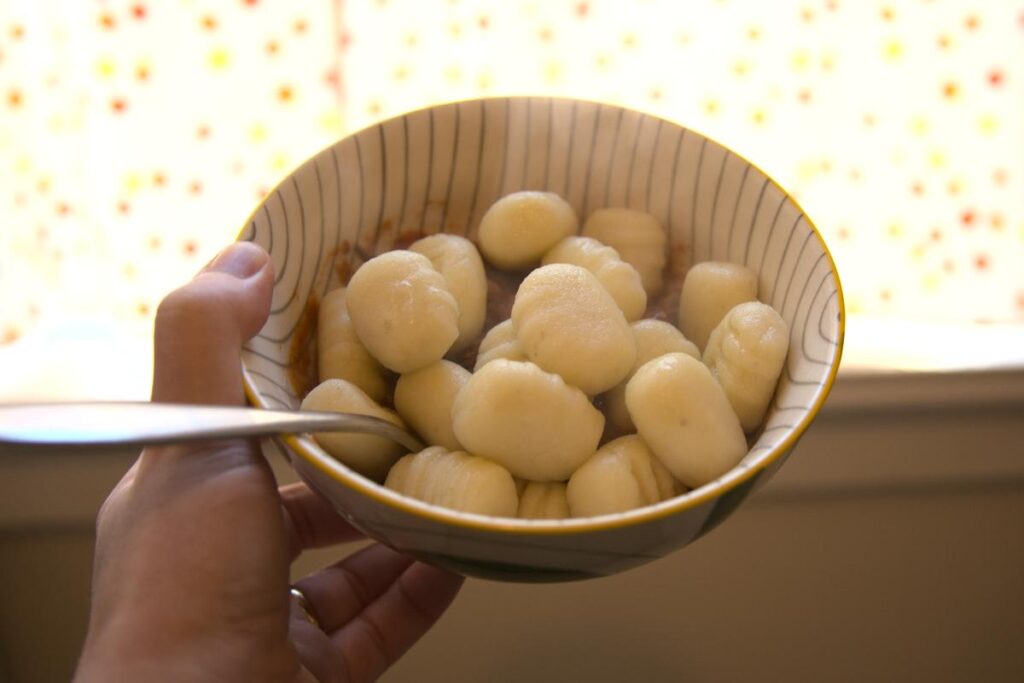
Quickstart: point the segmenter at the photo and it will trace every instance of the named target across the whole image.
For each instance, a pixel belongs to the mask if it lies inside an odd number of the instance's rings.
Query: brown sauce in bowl
[[[449,354],[446,358],[471,371],[475,365],[479,342],[490,329],[509,318],[519,285],[530,271],[509,272],[498,269],[485,262],[485,272],[487,283],[487,303],[485,323],[481,336],[463,350]],[[288,364],[290,382],[297,395],[304,396],[318,384],[316,339],[319,299],[314,292],[308,299],[289,347]],[[663,290],[649,299],[645,317],[675,323],[682,282],[689,268],[689,253],[683,246],[677,246],[670,249]],[[346,286],[357,267],[373,256],[344,241],[330,254],[339,283]],[[428,234],[418,230],[404,232],[396,236],[391,250],[405,249]],[[392,395],[397,376],[390,372],[388,398]],[[607,428],[602,443],[621,435]],[[603,396],[594,397],[594,406],[603,411]]]

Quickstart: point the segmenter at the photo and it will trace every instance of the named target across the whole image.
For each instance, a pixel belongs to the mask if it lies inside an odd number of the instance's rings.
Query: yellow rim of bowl
[[[367,126],[344,137],[312,155],[287,173],[266,196],[270,196],[302,166],[342,141],[368,130],[422,111],[466,103],[519,99],[534,100],[556,100],[611,107],[661,120],[670,125],[693,132],[720,146],[757,170],[799,210],[815,234],[828,260],[836,285],[839,317],[835,356],[819,396],[786,437],[761,456],[756,463],[742,468],[734,468],[715,481],[657,505],[638,508],[618,515],[553,521],[518,519],[469,515],[427,504],[396,493],[346,468],[309,440],[292,435],[282,435],[283,441],[310,465],[345,486],[380,503],[435,523],[447,524],[478,531],[492,531],[523,535],[553,535],[598,532],[655,521],[701,505],[722,495],[746,481],[773,463],[793,447],[819,413],[835,382],[842,355],[846,322],[845,301],[840,277],[833,257],[819,229],[797,200],[757,164],[711,137],[697,130],[657,115],[604,102],[574,98],[540,97],[523,95],[456,100],[414,110]],[[272,408],[261,400],[247,372],[243,371],[243,386],[246,397],[252,405],[265,409]],[[263,201],[246,218],[238,238],[245,233]]]

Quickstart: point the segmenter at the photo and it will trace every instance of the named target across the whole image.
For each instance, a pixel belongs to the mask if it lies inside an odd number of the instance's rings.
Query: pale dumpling
[[[382,401],[386,393],[385,370],[366,349],[356,334],[347,310],[345,287],[339,287],[328,292],[322,299],[319,306],[317,336],[318,358],[318,373],[320,382],[330,379],[344,379],[358,386],[374,401]]]
[[[526,482],[520,492],[518,516],[524,519],[559,519],[568,518],[570,514],[566,493],[566,485],[562,482]]]
[[[353,275],[349,283],[347,299],[348,311],[358,337],[370,353],[384,366],[398,373],[415,371],[440,359],[446,354],[459,335],[459,307],[444,278],[424,255],[405,250],[396,250],[379,255],[364,263]]]
[[[578,218],[570,204],[554,193],[535,191],[519,191],[505,196],[495,202],[482,217],[478,232],[478,241],[481,251],[488,262],[498,268],[506,270],[521,270],[537,265],[545,253],[563,238],[576,232],[578,228]]]
[[[619,306],[627,321],[636,321],[644,315],[647,305],[647,296],[639,274],[633,266],[621,259],[615,250],[590,237],[569,236],[562,240],[546,253],[542,260],[542,265],[557,263],[565,263],[583,267],[594,275]]]
[[[352,469],[375,481],[382,481],[392,464],[406,452],[404,448],[387,438],[366,434],[335,432],[313,433],[314,440],[329,454]],[[385,420],[404,430],[405,424],[394,412],[379,405],[356,385],[341,379],[330,379],[321,383],[306,395],[300,406],[301,410],[351,413],[370,416]]]
[[[399,415],[429,444],[442,446],[450,450],[461,450],[461,446],[455,436],[452,428],[451,409],[456,396],[471,376],[470,372],[455,363],[445,360],[440,360],[419,370],[401,375],[395,388],[394,403]]]
[[[664,272],[666,264],[666,232],[652,215],[646,212],[624,208],[603,208],[595,211],[588,217],[581,233],[615,249],[621,259],[632,265],[638,273],[649,297],[660,293],[664,285]]]
[[[593,274],[581,267],[567,264],[552,264],[534,270],[522,282],[514,300],[511,317],[517,338],[530,360],[545,370],[560,375],[565,381],[590,395],[596,395],[616,385],[628,375],[636,356],[635,342],[628,323],[616,303]]]
[[[629,378],[645,363],[664,354],[675,352],[682,352],[700,360],[700,354],[695,345],[691,342],[674,326],[667,322],[651,319],[646,319],[632,323],[631,328],[637,349],[636,360],[627,378],[605,393],[605,412],[610,423],[624,432],[629,432],[635,429],[626,406],[625,389]]]
[[[729,310],[740,303],[757,300],[757,276],[749,269],[742,265],[724,262],[702,262],[693,266],[686,275],[680,293],[678,316],[678,328],[703,352],[710,334]]]
[[[669,353],[642,365],[626,385],[627,408],[639,434],[657,457],[677,479],[693,489],[705,484],[724,474],[741,460],[748,450],[743,431],[722,388],[702,362],[685,353]]]
[[[731,309],[711,334],[703,356],[704,361],[722,387],[744,430],[750,432],[760,425],[773,395],[786,358],[789,342],[788,326],[778,313],[766,304],[754,301],[740,304]]]
[[[454,434],[466,450],[501,464],[517,477],[533,481],[565,481],[582,462],[596,451],[604,426],[604,417],[581,391],[567,384],[557,375],[544,371],[532,363],[498,359],[488,363],[473,375],[456,397],[452,410]]]
[[[502,517],[516,517],[518,506],[517,490],[511,474],[498,464],[462,451],[448,451],[442,447],[434,446],[402,458],[392,467],[384,486],[403,494],[436,505],[463,512]]]
[[[659,502],[673,497],[684,490],[668,470],[651,452],[643,439],[634,434],[616,439],[604,445],[573,474],[568,483],[566,493],[569,507],[573,517],[584,517],[623,512]]]
[[[484,266],[478,251],[471,241],[461,236],[448,234],[435,234],[418,240],[409,246],[409,250],[427,257],[435,268],[444,278],[459,307],[458,336],[452,346],[451,351],[458,351],[467,347],[480,336],[485,322],[487,286]]]
[[[474,368],[475,372],[492,360],[503,358],[509,360],[523,361],[528,360],[527,355],[519,343],[511,320],[506,320],[490,329],[480,342]]]

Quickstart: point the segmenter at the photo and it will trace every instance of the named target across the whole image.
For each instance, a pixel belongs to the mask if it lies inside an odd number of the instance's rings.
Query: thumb
[[[247,242],[236,242],[226,248],[189,283],[169,294],[157,309],[154,334],[154,372],[152,398],[154,402],[239,405],[244,403],[240,355],[241,345],[256,334],[266,321],[270,307],[273,271],[269,256],[260,246]]]

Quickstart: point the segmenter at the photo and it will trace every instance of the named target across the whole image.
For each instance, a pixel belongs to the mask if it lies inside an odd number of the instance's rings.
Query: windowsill
[[[907,320],[893,317],[850,315],[847,319],[842,371],[859,374],[894,371],[945,372],[1024,368],[1024,322],[1015,323],[965,324]]]
[[[866,348],[857,341],[867,327],[857,320],[844,356],[844,366],[824,408],[796,448],[790,460],[755,499],[765,503],[801,496],[821,497],[841,493],[1019,483],[1024,481],[1024,420],[1024,365],[982,369],[982,364],[939,371],[902,370],[856,362]],[[67,328],[91,330],[90,334],[76,338],[52,334],[46,343],[26,344],[30,339],[0,349],[0,366],[12,369],[8,385],[0,389],[0,401],[93,400],[144,400],[148,397],[151,361],[149,332],[135,331],[132,337],[117,336],[101,327]],[[106,454],[57,456],[7,452],[0,459],[0,529],[91,525],[99,504],[136,455],[134,451],[112,451]],[[956,345],[969,342],[978,359],[999,359],[998,346],[960,336]],[[905,335],[901,338],[909,350],[921,342]],[[283,462],[274,464],[281,477],[291,476]],[[928,350],[934,357],[943,345],[934,343]],[[1006,338],[1023,330],[1005,331]]]
[[[881,405],[903,409],[941,405],[950,400],[958,400],[953,393],[933,391],[936,382],[956,381],[953,377],[963,375],[955,390],[969,391],[973,401],[1001,400],[1002,395],[1017,396],[1012,380],[1024,367],[1024,324],[981,324],[969,325],[906,321],[896,318],[848,316],[840,376],[844,388],[829,397],[829,408],[862,406],[869,410]],[[147,400],[150,392],[152,331],[148,323],[129,324],[112,319],[65,319],[39,328],[12,344],[0,345],[0,365],[6,372],[0,379],[0,402],[79,400]]]
[[[845,364],[822,412],[822,417],[830,418],[858,414],[865,415],[878,413],[899,414],[961,410],[972,412],[1024,407],[1024,366],[981,369],[950,369],[938,371],[890,370],[859,368],[846,369]]]
[[[147,323],[130,324],[119,320],[94,317],[82,317],[42,323],[16,342],[0,347],[0,367],[5,368],[5,376],[0,379],[0,402],[31,402],[97,400],[149,400],[152,371],[152,327]]]
[[[782,501],[798,498],[825,498],[837,495],[899,495],[947,492],[982,487],[1024,486],[1024,419],[1024,367],[989,370],[931,372],[841,372],[824,408],[799,443],[789,461],[768,484],[758,498],[763,502]]]
[[[1024,369],[982,372],[841,374],[820,414],[800,442],[789,461],[753,500],[768,504],[797,498],[876,494],[887,491],[945,491],[951,487],[1019,485],[1024,479],[1024,455],[1019,446],[1024,440]],[[62,456],[7,453],[0,460],[0,531],[92,526],[98,506],[135,457],[137,451],[123,450],[103,454]],[[280,477],[292,477],[285,463],[271,462]]]

